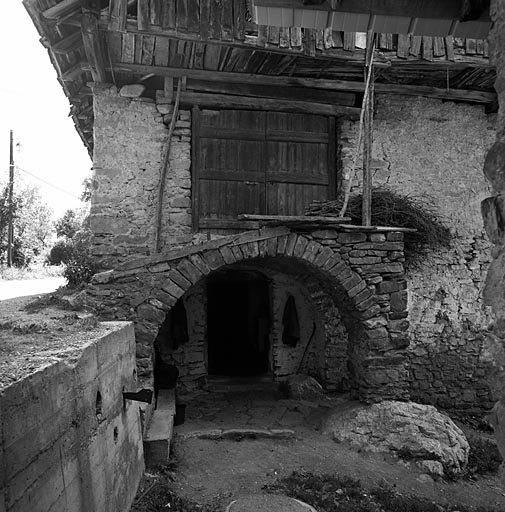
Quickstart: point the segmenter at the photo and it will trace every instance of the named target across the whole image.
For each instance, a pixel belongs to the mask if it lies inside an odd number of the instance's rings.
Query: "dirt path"
[[[50,293],[54,291],[59,287],[64,285],[67,281],[62,277],[47,277],[49,278],[14,280],[0,280],[0,301],[20,297]],[[0,302],[0,308],[3,306]]]

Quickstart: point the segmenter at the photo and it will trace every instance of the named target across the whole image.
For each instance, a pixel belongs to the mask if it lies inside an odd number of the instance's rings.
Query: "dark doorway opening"
[[[268,282],[257,274],[234,271],[221,273],[210,280],[207,289],[208,369],[210,375],[250,377],[264,374],[269,371],[269,351],[270,311]]]

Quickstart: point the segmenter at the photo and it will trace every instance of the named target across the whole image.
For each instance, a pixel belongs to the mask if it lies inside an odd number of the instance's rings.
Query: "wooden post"
[[[96,3],[96,0],[86,0],[81,21],[81,28],[83,43],[87,59],[91,67],[91,72],[94,82],[106,82],[106,71],[104,55],[99,27],[99,19],[100,15],[99,4]]]
[[[7,263],[8,267],[11,267],[13,263],[13,198],[14,176],[14,164],[13,141],[13,130],[10,130],[10,154],[9,175],[8,198],[8,233],[7,256]]]
[[[370,72],[370,81],[368,89],[366,92],[367,96],[365,100],[364,131],[363,166],[362,214],[362,226],[370,226],[372,222],[371,218],[372,208],[372,173],[371,169],[373,134],[373,84],[374,80],[372,64],[372,56],[374,49],[374,34],[372,29],[367,36],[366,64],[365,71],[365,77]]]

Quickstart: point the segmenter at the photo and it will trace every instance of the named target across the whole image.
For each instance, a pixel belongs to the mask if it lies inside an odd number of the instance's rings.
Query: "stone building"
[[[181,386],[192,389],[203,386],[212,375],[259,376],[280,380],[300,371],[314,375],[330,390],[349,391],[364,401],[410,397],[446,408],[481,411],[492,406],[493,397],[485,378],[489,362],[483,349],[490,315],[480,299],[490,248],[479,218],[480,203],[490,192],[480,168],[495,137],[495,71],[489,62],[487,35],[490,25],[489,12],[462,15],[455,7],[429,0],[421,13],[414,6],[401,13],[380,12],[374,15],[304,6],[288,9],[266,2],[183,0],[176,2],[87,2],[84,10],[79,1],[27,0],[26,5],[40,32],[70,102],[75,126],[93,157],[93,192],[91,206],[92,249],[105,271],[94,278],[88,298],[107,317],[135,321],[138,375],[152,384],[154,364],[176,365]],[[363,78],[367,29],[377,33],[374,60],[375,111],[371,163],[374,182],[411,195],[430,194],[455,235],[451,250],[430,254],[424,265],[405,272],[401,229],[352,226],[327,219],[310,220],[300,218],[311,201],[335,198],[351,179],[364,86]]]

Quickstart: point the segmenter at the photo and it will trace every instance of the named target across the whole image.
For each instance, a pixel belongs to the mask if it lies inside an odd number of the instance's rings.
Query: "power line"
[[[69,195],[75,198],[80,199],[80,197],[49,182],[43,179],[24,169],[16,165],[16,169],[21,171],[44,183],[45,184]]]

